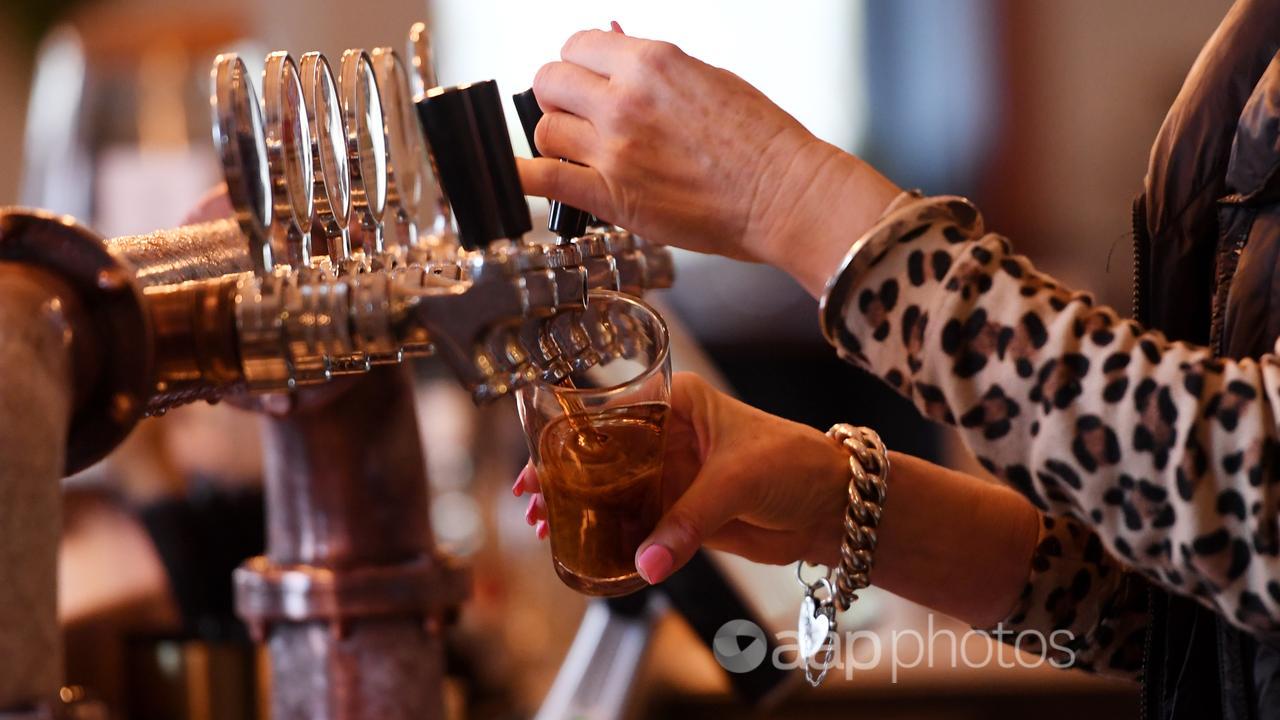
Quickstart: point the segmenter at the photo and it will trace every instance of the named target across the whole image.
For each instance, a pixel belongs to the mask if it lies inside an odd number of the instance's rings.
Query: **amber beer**
[[[552,421],[542,432],[539,442],[539,477],[546,504],[554,566],[561,579],[572,588],[589,595],[612,596],[632,592],[646,585],[634,566],[634,556],[641,542],[651,533],[662,514],[662,466],[668,405],[651,402],[609,408],[601,411],[568,413]]]

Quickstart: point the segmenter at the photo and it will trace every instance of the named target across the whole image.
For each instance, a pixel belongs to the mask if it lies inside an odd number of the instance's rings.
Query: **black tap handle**
[[[495,240],[520,237],[532,229],[532,222],[519,177],[496,82],[489,80],[454,87],[430,89],[417,105],[423,128],[436,160],[440,183],[453,208],[461,243],[468,249],[478,249]]]
[[[550,204],[548,229],[562,239],[569,239],[582,236],[586,231],[591,217],[587,212],[551,199]],[[543,114],[533,90],[533,88],[513,96],[513,100],[532,154],[536,158],[542,156],[535,144],[535,129]]]
[[[537,159],[542,156],[536,145],[535,138],[535,129],[543,114],[532,88],[512,96],[514,105],[530,149],[532,156]]]

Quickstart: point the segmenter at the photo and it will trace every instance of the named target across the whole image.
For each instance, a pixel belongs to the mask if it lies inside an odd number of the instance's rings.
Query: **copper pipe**
[[[442,717],[443,650],[439,629],[445,616],[465,598],[469,581],[464,574],[447,566],[434,548],[428,521],[427,485],[408,368],[386,366],[342,384],[295,395],[295,407],[286,415],[264,417],[268,546],[266,556],[249,561],[236,574],[237,610],[269,649],[274,719],[391,720]]]
[[[234,333],[234,307],[231,301],[237,279],[252,269],[247,244],[236,221],[227,219],[163,230],[148,234],[107,239],[103,242],[111,254],[129,268],[143,293],[155,343],[154,385],[145,405],[146,415],[162,414],[172,407],[196,401],[216,401],[238,387],[242,378]]]
[[[140,285],[146,288],[192,281],[216,279],[252,270],[247,243],[236,222],[230,218],[211,222],[169,229],[145,235],[121,237],[105,240],[106,247],[116,257],[128,264]]]
[[[236,275],[219,279],[187,282],[147,288],[144,292],[146,308],[154,336],[155,361],[153,390],[147,401],[146,412],[150,415],[159,415],[176,406],[200,400],[215,402],[239,387],[243,379],[235,333],[234,296],[236,288]]]
[[[155,341],[154,389],[146,403],[146,414],[162,414],[171,407],[199,400],[216,401],[241,382],[238,353],[230,328],[234,327],[233,304],[230,300],[238,276],[252,269],[247,245],[235,220],[226,219],[158,231],[150,234],[107,239],[104,243],[112,255],[130,268],[143,293]]]
[[[216,400],[238,384],[240,377],[230,297],[235,282],[250,266],[247,245],[234,220],[222,220],[136,236],[106,239],[64,217],[37,211],[0,208],[0,261],[11,261],[53,272],[79,296],[88,316],[82,334],[98,348],[92,374],[80,371],[75,379],[77,400],[67,445],[66,473],[72,473],[99,460],[122,440],[143,415],[159,413],[170,407],[195,400]]]
[[[62,646],[57,620],[56,566],[61,523],[61,480],[64,474],[67,439],[73,413],[76,366],[73,323],[81,317],[75,294],[59,278],[47,272],[10,262],[0,262],[0,378],[6,379],[0,394],[0,531],[0,689],[0,712],[31,710],[55,698],[63,677]]]

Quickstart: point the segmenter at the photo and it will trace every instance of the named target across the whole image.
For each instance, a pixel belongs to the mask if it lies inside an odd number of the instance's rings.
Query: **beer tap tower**
[[[270,658],[273,718],[441,718],[442,626],[467,595],[469,577],[434,549],[428,524],[427,486],[406,359],[435,354],[482,403],[538,378],[556,380],[615,351],[620,327],[583,327],[590,288],[638,292],[671,284],[669,253],[611,228],[546,248],[522,238],[531,227],[494,82],[436,88],[424,27],[415,26],[410,41],[411,72],[395,50],[346,51],[336,73],[320,54],[268,56],[261,103],[242,61],[221,55],[212,72],[214,133],[235,218],[132,237],[105,239],[67,218],[32,210],[0,209],[0,503],[0,653],[14,669],[0,674],[0,719],[56,716],[62,664],[54,581],[59,530],[59,479],[104,457],[144,416],[161,414],[174,405],[241,394],[272,395],[264,410],[267,551],[235,572],[237,608]],[[454,234],[443,197],[449,198],[458,228]]]

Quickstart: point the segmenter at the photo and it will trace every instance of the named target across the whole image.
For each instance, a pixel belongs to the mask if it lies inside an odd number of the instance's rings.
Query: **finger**
[[[545,540],[549,534],[549,527],[546,521],[539,521],[535,528],[535,536],[541,540]]]
[[[700,453],[704,454],[710,448],[709,423],[706,421],[711,404],[716,400],[717,391],[701,377],[691,372],[677,372],[672,376],[671,395],[671,412],[689,425],[696,435]]]
[[[564,162],[551,158],[539,158],[535,159],[517,158],[521,181],[526,194],[558,200],[591,213],[601,218],[611,218],[615,215],[606,185],[600,174],[592,168]]]
[[[532,526],[542,518],[538,515],[539,509],[538,501],[539,495],[536,494],[531,496],[527,505],[525,513],[525,519],[527,524]]]
[[[582,66],[557,60],[542,66],[536,74],[533,85],[538,102],[544,113],[563,111],[586,117],[599,113],[607,104],[608,80]]]
[[[567,40],[561,51],[561,59],[581,66],[608,78],[632,62],[632,54],[638,52],[645,42],[620,33],[598,30],[586,30],[576,33]]]
[[[522,495],[526,492],[532,493],[536,493],[540,492],[540,485],[535,466],[530,462],[520,471],[512,488],[513,494],[518,497]]]
[[[544,115],[535,128],[535,143],[541,154],[548,157],[568,159],[585,165],[590,165],[600,145],[599,135],[594,125],[579,116],[563,112],[552,112]]]
[[[704,540],[717,532],[738,514],[742,494],[734,490],[734,472],[728,468],[716,468],[717,463],[708,463],[683,495],[660,520],[654,531],[638,549],[635,560],[636,568],[649,584],[661,582],[685,564],[699,548]]]

